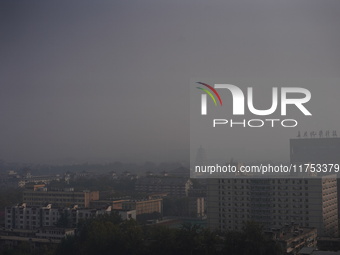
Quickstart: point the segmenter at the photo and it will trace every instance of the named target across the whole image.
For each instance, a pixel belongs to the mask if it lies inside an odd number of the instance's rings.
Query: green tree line
[[[72,255],[77,254],[82,255],[103,254],[101,255],[112,254],[147,255],[159,254],[166,255],[176,254],[177,255],[187,255],[189,254],[202,255],[226,254],[231,255],[277,255],[283,254],[280,249],[279,245],[265,236],[262,231],[261,227],[257,224],[252,222],[248,222],[241,231],[216,232],[196,225],[186,224],[178,229],[171,228],[160,225],[146,226],[148,225],[139,225],[135,220],[123,221],[116,214],[106,215],[84,221],[79,224],[78,233],[74,236],[69,236],[62,241],[56,250],[55,255]]]

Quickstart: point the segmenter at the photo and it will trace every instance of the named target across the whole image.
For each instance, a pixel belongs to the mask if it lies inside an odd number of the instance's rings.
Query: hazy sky
[[[0,60],[0,159],[24,162],[61,162],[71,158],[79,161],[104,160],[156,161],[189,160],[189,84],[192,77],[267,77],[281,80],[299,78],[337,79],[340,75],[340,38],[339,34],[340,16],[340,1],[313,1],[309,0],[289,1],[262,0],[206,1],[168,1],[24,1],[2,0],[0,4]],[[316,128],[339,129],[339,103],[340,89],[333,83],[310,88],[313,100],[318,103],[314,108]],[[273,157],[288,156],[288,139],[295,136],[298,132],[294,130],[281,137],[283,143],[275,147]],[[320,124],[320,116],[325,116],[324,123]],[[276,144],[268,140],[267,146]]]

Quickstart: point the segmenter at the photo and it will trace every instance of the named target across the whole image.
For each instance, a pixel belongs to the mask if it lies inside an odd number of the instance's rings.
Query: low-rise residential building
[[[136,210],[136,215],[147,214],[157,212],[161,214],[163,213],[163,198],[162,198],[158,196],[149,196],[148,198],[144,199],[134,200],[128,199],[106,200],[102,200],[92,201],[91,204],[91,208],[102,208],[106,206],[111,206],[113,211],[114,210],[119,211],[123,211]]]
[[[189,191],[192,187],[192,183],[189,178],[173,177],[158,177],[151,176],[147,177],[141,178],[136,181],[135,187],[136,191],[146,193],[166,193],[170,196],[184,197],[188,195]]]
[[[136,210],[116,210],[121,218],[123,219],[121,220],[128,220],[132,219],[136,220]]]
[[[123,208],[122,203],[123,205],[123,202],[130,200],[128,199],[117,199],[112,200],[99,200],[91,201],[90,203],[90,207],[93,208],[102,208],[106,206],[112,206],[112,209],[117,210],[121,209]]]
[[[136,210],[118,209],[113,209],[112,206],[110,206],[100,209],[88,209],[90,208],[74,210],[72,212],[72,216],[75,220],[76,225],[77,223],[78,225],[79,221],[97,217],[97,216],[102,215],[107,215],[113,213],[111,212],[116,212],[121,216],[122,220],[127,220],[132,219],[136,220]]]
[[[30,206],[43,206],[46,204],[52,204],[56,207],[68,207],[76,203],[79,207],[85,208],[89,207],[91,201],[99,200],[99,191],[92,191],[86,190],[77,192],[72,188],[56,189],[50,190],[45,187],[41,187],[41,188],[25,190],[23,193],[23,202]]]
[[[163,210],[163,199],[159,198],[160,199],[155,199],[135,200],[127,200],[122,202],[122,209],[125,210],[136,210],[136,215],[147,214],[153,213],[156,212],[162,214]]]
[[[285,255],[296,255],[304,247],[316,247],[317,241],[317,228],[302,228],[297,225],[293,224],[289,225],[286,226],[279,229],[274,229],[271,231],[265,233],[269,236],[278,243],[279,243]]]
[[[68,236],[72,236],[75,235],[75,229],[73,228],[64,228],[50,227],[47,227],[38,229],[35,235],[37,238],[55,240],[60,240]]]
[[[62,210],[57,208],[52,208],[52,204],[47,204],[46,206],[40,207],[28,207],[26,203],[22,203],[15,206],[10,207],[6,207],[5,212],[5,229],[36,229],[42,227],[46,227],[55,226],[61,214]]]
[[[38,254],[39,252],[46,251],[46,249],[54,248],[60,243],[62,239],[68,236],[71,236],[75,234],[75,228],[65,228],[47,227],[33,230],[15,229],[0,229],[0,254],[2,254],[2,251],[7,249],[7,250],[18,246],[25,243],[29,244],[32,254]]]
[[[47,229],[52,227],[56,227],[60,223],[59,220],[63,217],[67,220],[62,223],[70,227],[75,227],[80,221],[96,217],[100,215],[110,214],[113,212],[117,212],[121,216],[123,220],[130,219],[136,219],[136,209],[120,209],[116,210],[109,206],[100,209],[80,208],[76,206],[69,208],[55,208],[50,204],[43,207],[36,207],[28,206],[24,203],[14,206],[10,207],[6,207],[5,212],[5,229],[10,229],[33,230],[42,228]]]

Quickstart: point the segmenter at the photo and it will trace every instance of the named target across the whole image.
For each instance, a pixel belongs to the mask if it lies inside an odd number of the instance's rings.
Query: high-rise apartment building
[[[322,176],[324,177],[309,179],[305,178],[279,179],[248,179],[244,178],[228,179],[208,179],[208,204],[207,208],[208,224],[210,228],[222,230],[241,230],[244,223],[251,220],[258,222],[263,225],[265,229],[279,228],[292,223],[298,224],[302,227],[312,227],[317,228],[318,236],[337,236],[338,232],[338,220],[337,213],[338,209],[337,198],[337,180],[335,176]]]
[[[315,138],[300,138],[290,139],[290,162],[294,164],[303,164],[307,163],[320,164],[340,164],[340,138],[336,137],[337,136],[336,131],[333,131],[332,137],[330,137],[329,131],[323,132],[319,130],[319,138],[313,137]],[[338,180],[337,189],[340,194],[340,182]],[[322,173],[322,172],[318,175],[326,175],[331,173]],[[338,206],[340,203],[340,196],[338,196]],[[338,218],[340,218],[340,212],[338,207]],[[336,176],[339,180],[339,171]]]

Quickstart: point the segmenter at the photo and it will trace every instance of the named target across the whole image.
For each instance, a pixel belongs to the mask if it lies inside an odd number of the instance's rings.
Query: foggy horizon
[[[289,161],[289,139],[296,138],[298,131],[336,130],[340,134],[339,122],[340,112],[337,108],[339,91],[339,39],[338,26],[340,19],[338,13],[340,1],[312,2],[308,1],[284,2],[265,0],[255,1],[215,1],[206,2],[156,1],[69,2],[65,1],[54,2],[32,1],[27,2],[5,1],[0,2],[1,53],[0,122],[0,159],[9,162],[41,163],[96,162],[190,162],[190,118],[189,114],[190,88],[192,80],[205,82],[222,77],[226,83],[232,83],[233,79],[243,78],[249,82],[237,85],[244,87],[254,87],[254,95],[266,104],[265,88],[282,86],[305,87],[311,91],[312,97],[308,107],[314,116],[302,119],[298,127],[287,130],[265,130],[254,132],[235,130],[229,133],[231,146],[236,148],[225,156],[225,160],[254,161],[259,160]],[[266,77],[277,84],[262,84],[257,81]],[[247,149],[238,141],[247,138]],[[262,151],[258,151],[260,137]],[[214,152],[207,151],[208,158]],[[302,84],[292,84],[298,80]]]

